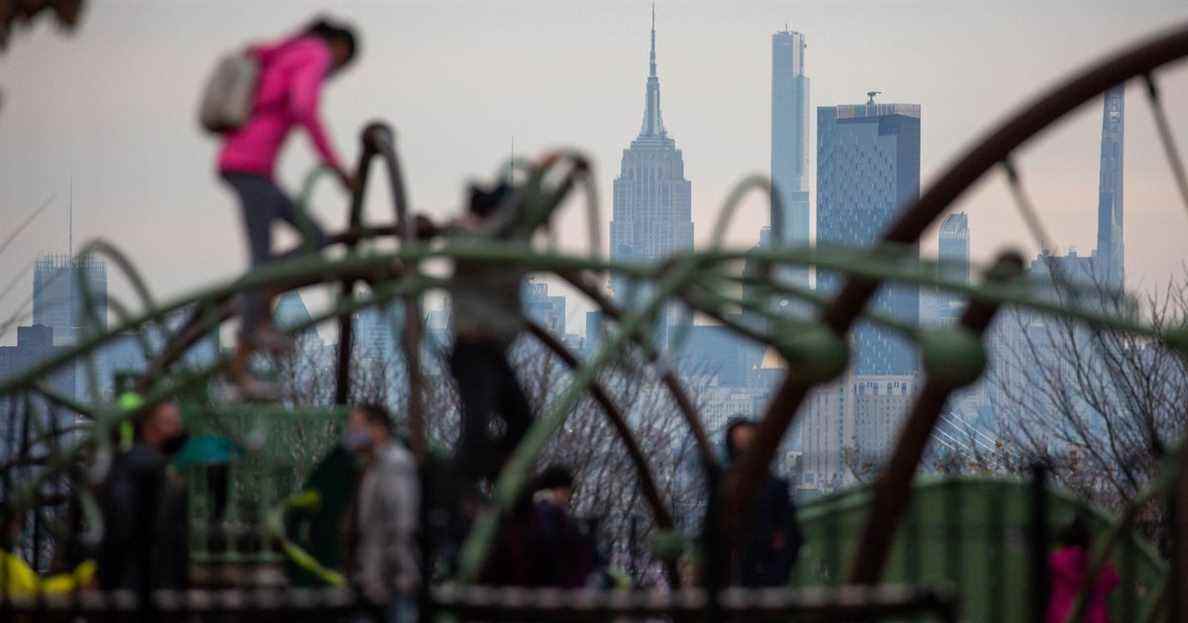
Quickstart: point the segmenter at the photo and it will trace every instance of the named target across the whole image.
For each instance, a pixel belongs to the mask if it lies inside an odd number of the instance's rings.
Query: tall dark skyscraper
[[[784,224],[783,238],[787,245],[806,245],[810,239],[810,210],[808,181],[809,169],[808,158],[809,146],[810,82],[805,73],[805,39],[804,34],[786,29],[772,35],[771,167],[771,179],[781,198]],[[794,276],[803,283],[807,283],[807,269]],[[772,227],[776,222],[773,215]]]
[[[817,129],[817,245],[832,243],[858,247],[871,245],[905,206],[919,195],[921,110],[918,104],[876,104],[873,91],[866,104],[819,107]],[[902,338],[861,323],[854,332],[854,373],[859,374],[892,375],[910,374],[918,367],[913,347]],[[882,288],[871,308],[916,325],[919,315],[919,288],[903,285]],[[835,275],[818,272],[817,287],[826,295],[834,295],[841,280]]]
[[[1124,212],[1123,208],[1124,116],[1124,85],[1118,85],[1107,91],[1104,100],[1101,142],[1099,192],[1097,249],[1095,255],[1097,278],[1112,288],[1124,288]]]
[[[106,328],[107,302],[107,284],[105,263],[99,258],[76,259],[66,255],[47,255],[39,258],[35,264],[33,302],[33,323],[51,328],[54,345],[73,345],[80,339],[82,329],[87,326],[83,292],[80,286],[80,280],[85,279],[94,304],[100,332]]]
[[[617,260],[654,260],[666,257],[675,252],[690,250],[693,245],[693,226],[691,210],[691,182],[684,177],[682,153],[665,129],[661,116],[660,85],[657,73],[655,17],[653,12],[649,72],[646,84],[645,112],[639,134],[623,152],[620,173],[613,184],[613,210],[611,226],[611,258]],[[613,295],[622,302],[629,295],[627,284],[620,277],[612,281]]]

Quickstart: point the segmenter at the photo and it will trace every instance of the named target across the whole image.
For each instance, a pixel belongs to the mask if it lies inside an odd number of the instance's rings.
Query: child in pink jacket
[[[1048,561],[1051,583],[1051,594],[1046,616],[1046,623],[1065,623],[1071,615],[1084,586],[1086,574],[1090,565],[1091,535],[1084,519],[1079,516],[1060,534],[1061,547],[1050,554]],[[1098,572],[1084,598],[1082,617],[1075,623],[1109,623],[1109,594],[1120,584],[1120,578],[1114,566],[1107,561]]]
[[[254,47],[248,52],[259,60],[260,68],[251,116],[244,125],[227,135],[218,156],[219,175],[236,194],[239,200],[253,268],[278,259],[272,252],[272,223],[279,220],[301,230],[295,205],[274,180],[274,169],[280,150],[293,129],[305,129],[323,163],[334,171],[346,189],[353,191],[357,184],[355,177],[342,164],[319,117],[318,102],[325,81],[349,64],[356,55],[357,41],[352,28],[319,19],[299,34],[274,43]],[[252,292],[244,296],[240,348],[236,361],[240,377],[248,354],[257,349],[276,351],[287,349],[288,340],[272,326],[268,293]],[[308,218],[304,227],[308,247],[319,249],[324,246],[324,232],[316,222]]]

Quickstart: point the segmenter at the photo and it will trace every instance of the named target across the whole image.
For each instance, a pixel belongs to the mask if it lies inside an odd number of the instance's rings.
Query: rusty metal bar
[[[640,446],[625,418],[601,383],[596,381],[590,384],[590,395],[600,406],[616,431],[636,469],[636,475],[645,498],[648,503],[657,526],[664,530],[672,530],[675,525],[672,515],[666,507],[643,450]],[[579,359],[554,336],[536,322],[528,321],[526,325],[527,331],[553,352],[570,370],[577,370],[580,366]],[[674,589],[679,585],[679,574],[674,561],[665,561],[665,568],[669,583]]]
[[[349,399],[350,385],[351,359],[353,344],[353,314],[345,314],[338,319],[338,360],[335,403],[341,405],[347,404]],[[356,230],[362,227],[363,211],[371,160],[376,154],[376,147],[370,134],[365,129],[360,138],[361,152],[356,172],[358,186],[352,194],[348,225],[349,229]],[[339,299],[348,299],[353,296],[355,280],[350,278],[342,279]],[[348,252],[355,250],[359,240],[353,240],[346,243]]]
[[[851,584],[868,585],[877,583],[889,556],[896,532],[911,499],[911,483],[934,429],[939,422],[943,408],[952,392],[961,386],[951,380],[929,374],[911,414],[902,426],[892,458],[874,486],[874,496],[853,562],[854,566],[850,575]],[[973,301],[969,303],[960,320],[961,327],[981,339],[998,310],[998,305],[990,302]],[[1021,255],[1011,252],[1001,256],[989,273],[991,279],[1000,281],[1021,276],[1025,267]]]
[[[668,390],[691,431],[698,447],[700,457],[705,465],[716,464],[712,444],[702,424],[695,406],[680,381],[669,367],[658,367],[662,382]],[[617,307],[586,274],[570,271],[560,271],[559,275],[594,302],[611,319],[618,320],[622,319],[622,310]],[[645,350],[645,354],[650,362],[655,363],[659,362],[659,353],[642,337],[635,336],[634,341]]]

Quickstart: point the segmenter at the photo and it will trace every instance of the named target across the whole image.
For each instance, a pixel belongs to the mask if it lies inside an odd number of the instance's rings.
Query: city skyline
[[[0,142],[8,167],[0,184],[0,201],[15,214],[26,212],[55,191],[64,196],[68,170],[75,170],[79,239],[102,235],[124,246],[147,270],[147,279],[163,298],[243,269],[231,202],[210,176],[209,146],[192,128],[191,99],[212,58],[230,46],[291,30],[313,11],[313,3],[282,8],[245,4],[242,19],[218,33],[205,28],[218,16],[196,8],[121,8],[95,13],[72,38],[58,38],[36,29],[10,53],[5,79],[6,100]],[[340,12],[363,26],[368,39],[362,63],[335,83],[325,103],[337,143],[349,154],[356,146],[354,131],[377,111],[396,120],[414,184],[413,200],[442,215],[453,207],[463,177],[487,171],[505,153],[509,134],[517,136],[517,152],[537,154],[543,145],[570,142],[594,150],[604,198],[611,179],[606,154],[620,149],[608,128],[622,127],[620,111],[638,115],[637,85],[628,56],[638,58],[639,19],[648,8],[642,3],[633,9],[596,7],[588,16],[598,35],[576,21],[564,5],[531,11],[533,21],[549,28],[515,31],[517,42],[490,61],[503,70],[487,78],[474,72],[476,56],[491,49],[459,42],[476,31],[475,22],[508,19],[486,9],[342,7]],[[981,132],[1058,76],[1168,21],[1173,3],[1145,3],[1115,14],[1106,9],[1070,24],[1057,54],[1034,54],[1051,43],[1026,33],[1051,26],[1076,7],[1056,7],[1009,27],[991,15],[963,39],[950,37],[926,11],[843,5],[798,11],[790,25],[813,40],[814,99],[820,102],[852,101],[863,89],[882,86],[892,98],[919,99],[925,107],[963,97],[961,105],[936,109],[923,138],[925,178]],[[786,7],[763,5],[737,15],[709,5],[686,5],[671,11],[674,24],[666,30],[669,59],[665,92],[676,102],[683,147],[698,155],[686,164],[697,188],[693,220],[708,222],[729,185],[747,171],[770,167],[770,34],[788,19]],[[1029,149],[1023,164],[1041,211],[1054,217],[1057,244],[1091,249],[1096,232],[1085,216],[1097,203],[1099,107],[1089,107]],[[1146,111],[1136,107],[1131,118],[1127,205],[1132,214],[1129,282],[1144,288],[1177,274],[1180,259],[1156,224],[1177,206]],[[454,91],[456,80],[425,88],[426,102],[446,97],[446,106],[420,107],[375,79],[390,65],[415,85],[432,85],[408,54],[397,54],[406,42],[418,51],[439,50],[476,93],[494,80],[514,90],[542,84],[538,77],[576,54],[603,56],[591,76],[568,89],[524,90],[540,101],[517,118],[499,98],[484,98],[487,129]],[[970,226],[980,231],[970,254],[982,260],[1007,241],[1033,249],[1016,218],[1000,208],[1006,195],[993,179],[971,193]],[[1028,40],[1028,54],[1004,45],[981,82],[976,81],[976,43],[1014,32]],[[27,259],[58,244],[52,217],[43,217],[9,253]],[[923,52],[915,53],[851,20],[866,12],[902,26],[897,37],[920,37]],[[128,100],[128,79],[167,70],[180,88]],[[415,27],[396,40],[384,39],[374,27],[398,18],[450,36],[430,45]],[[748,208],[727,239],[749,247],[766,218]],[[115,37],[134,46],[152,42],[158,55],[130,55],[117,64],[103,43]],[[590,92],[585,83],[605,94],[583,128],[574,126],[574,104]],[[282,178],[293,187],[310,160],[296,144],[282,169]],[[329,186],[315,194],[321,214],[336,223],[341,203]],[[947,54],[922,75],[912,71],[910,61],[944,45]],[[1160,81],[1170,102],[1186,92],[1175,70]],[[82,118],[63,113],[65,103],[90,100],[95,112]],[[458,162],[426,168],[441,159],[426,141],[430,136]],[[894,63],[905,67],[892,84],[874,79]],[[579,232],[583,220],[571,213],[560,228]],[[567,44],[541,59],[531,54],[563,40]],[[451,134],[466,135],[473,149],[458,150]],[[13,279],[23,262],[11,261],[0,278]],[[569,327],[580,326],[583,308],[575,306]],[[155,32],[177,32],[176,42],[161,42]],[[127,285],[113,283],[114,294],[127,296]],[[42,67],[62,78],[44,81]],[[443,133],[437,118],[457,128]],[[862,59],[846,73],[838,66]],[[116,149],[120,158],[98,158]],[[372,201],[371,214],[386,209]],[[696,42],[715,41],[710,51]],[[977,9],[960,8],[965,19]]]

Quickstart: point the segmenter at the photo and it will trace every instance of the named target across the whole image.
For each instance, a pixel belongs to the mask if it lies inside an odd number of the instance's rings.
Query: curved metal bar
[[[769,200],[769,204],[772,242],[775,247],[785,246],[784,234],[786,229],[782,207],[782,200],[777,189],[769,177],[761,174],[753,174],[739,181],[731,190],[723,204],[713,230],[711,240],[711,248],[721,248],[726,230],[732,222],[738,208],[746,194],[753,190],[758,190],[765,193]]]
[[[1066,114],[1115,85],[1134,77],[1144,75],[1168,63],[1188,56],[1188,24],[1180,24],[1172,30],[1089,67],[1041,96],[999,125],[960,158],[909,207],[899,217],[883,235],[881,241],[886,243],[912,244],[959,197],[990,169],[1005,159],[1015,150]],[[724,519],[728,523],[749,505],[779,445],[811,387],[810,383],[788,375],[776,391],[757,429],[756,443],[729,472],[724,480],[727,501]],[[879,281],[851,277],[847,281],[831,307],[822,314],[822,321],[837,335],[844,336],[879,287]]]
[[[634,334],[644,330],[662,309],[665,300],[684,286],[696,273],[704,261],[696,257],[690,257],[672,268],[656,287],[655,292],[646,306],[625,316],[618,332],[602,346],[593,358],[580,367],[561,394],[551,402],[548,411],[533,423],[505,466],[494,487],[494,505],[477,517],[461,551],[459,575],[464,581],[471,582],[478,576],[497,531],[503,513],[514,505],[537,456],[557,428],[563,425],[569,411],[586,391],[587,386],[593,381],[598,371],[623,349]]]
[[[414,291],[404,298],[405,311],[401,336],[407,377],[410,444],[414,456],[419,464],[424,462],[427,451],[426,428],[422,370],[420,357],[423,329],[421,325],[421,307],[419,291]],[[402,247],[416,244],[416,231],[413,219],[409,217],[408,203],[403,175],[391,128],[382,123],[371,123],[365,130],[386,168],[393,202],[393,208]],[[409,261],[406,267],[409,274],[415,278],[419,273],[418,262]]]
[[[700,458],[705,465],[716,465],[712,443],[701,421],[696,408],[676,374],[667,366],[657,366],[662,382],[667,389],[693,435],[698,448]],[[610,318],[620,322],[624,314],[585,274],[569,271],[557,273],[597,305]],[[659,363],[659,353],[646,336],[638,336],[633,340],[645,351],[645,355],[652,364]]]
[[[361,150],[356,172],[358,186],[352,194],[347,228],[355,231],[363,226],[362,216],[371,160],[376,153],[376,147],[369,133],[365,130],[360,136]],[[353,319],[349,314],[338,318],[338,353],[335,404],[343,405],[347,403],[349,398],[351,361],[353,346]],[[344,278],[341,282],[339,301],[352,299],[354,293],[355,279]],[[358,239],[345,242],[348,253],[354,251],[358,243]]]
[[[957,386],[945,379],[928,376],[912,411],[900,429],[899,437],[891,459],[874,485],[872,502],[854,559],[854,566],[850,575],[850,583],[858,585],[872,585],[877,583],[888,558],[896,531],[908,507],[911,496],[911,483],[934,429],[939,422],[942,409]],[[959,325],[981,339],[999,309],[996,303],[974,301],[963,312]],[[1024,260],[1019,253],[1010,252],[1000,258],[990,273],[990,278],[1000,280],[1017,278],[1023,274]]]
[[[623,444],[636,469],[636,474],[645,498],[650,506],[654,520],[659,528],[670,531],[675,525],[671,514],[665,505],[661,494],[644,453],[622,413],[615,404],[602,384],[595,380],[589,384],[590,395],[601,407]],[[577,357],[549,332],[537,323],[529,321],[525,326],[533,336],[552,351],[569,369],[575,371],[580,368],[581,364]],[[672,561],[666,561],[666,573],[671,587],[679,587],[679,575]]]

